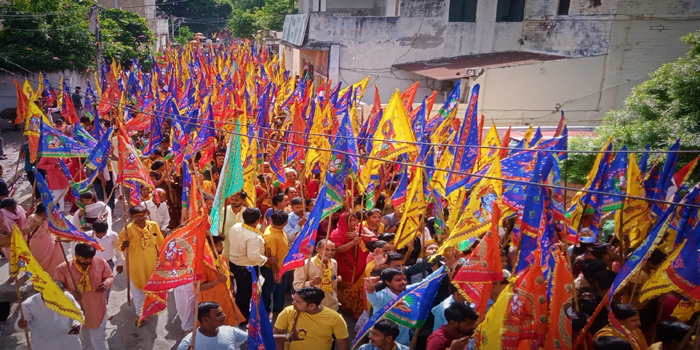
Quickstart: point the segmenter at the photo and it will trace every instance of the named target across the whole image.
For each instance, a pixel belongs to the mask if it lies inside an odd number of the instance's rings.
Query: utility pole
[[[100,28],[99,21],[99,7],[96,3],[91,9],[90,20],[90,30],[94,32],[96,43],[96,64],[98,79],[101,80],[95,83],[100,84],[102,77],[102,44]]]

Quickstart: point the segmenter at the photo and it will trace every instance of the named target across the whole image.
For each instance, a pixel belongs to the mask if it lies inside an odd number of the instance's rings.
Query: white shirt
[[[228,235],[232,226],[239,223],[243,223],[243,219],[242,215],[245,207],[241,207],[241,209],[238,213],[234,213],[230,205],[226,206],[225,217],[222,214],[220,222],[220,232],[225,236],[224,245],[224,252],[229,252],[230,248],[231,237]],[[220,212],[220,216],[223,210],[223,208]]]
[[[220,350],[226,350],[239,349],[243,343],[247,341],[248,334],[237,328],[229,326],[222,326],[218,328],[218,333],[216,337],[209,337],[202,334],[198,327],[194,348],[197,349]],[[187,350],[190,346],[192,337],[192,333],[188,333],[178,345],[177,350]]]
[[[24,318],[28,324],[32,349],[37,350],[70,349],[82,349],[81,342],[79,336],[68,334],[73,326],[80,323],[70,318],[61,315],[48,308],[40,294],[35,294],[26,299],[22,304]],[[63,292],[76,306],[78,310],[81,310],[74,298],[69,292]],[[22,331],[15,322],[15,329],[20,332]],[[18,316],[17,321],[21,320]]]
[[[153,201],[153,199],[147,200],[149,201],[142,202],[142,205],[146,207],[149,212],[149,220],[156,222],[162,231],[167,231],[170,223],[170,216],[168,211],[168,207],[166,202],[162,202],[157,206]]]
[[[267,262],[267,258],[265,254],[265,243],[263,237],[257,233],[244,228],[240,223],[235,225],[228,231],[228,237],[231,238],[229,254],[229,261],[234,264],[240,266],[262,266]]]
[[[123,256],[117,245],[118,243],[118,234],[110,230],[106,234],[103,238],[100,238],[95,235],[94,231],[91,230],[86,232],[87,235],[95,239],[104,249],[104,251],[97,250],[95,256],[103,259],[107,261],[116,260],[115,263],[116,266],[123,266]]]

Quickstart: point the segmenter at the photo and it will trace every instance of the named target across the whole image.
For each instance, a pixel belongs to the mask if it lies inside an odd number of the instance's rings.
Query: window
[[[497,11],[496,22],[522,22],[524,15],[524,4],[525,0],[498,0],[497,7]]]
[[[570,4],[570,0],[559,0],[559,5],[557,13],[559,15],[568,15],[569,13]]]
[[[477,0],[450,0],[449,5],[449,22],[475,22],[476,18]]]

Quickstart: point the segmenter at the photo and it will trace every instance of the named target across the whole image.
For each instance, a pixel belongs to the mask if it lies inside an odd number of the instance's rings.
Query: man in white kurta
[[[161,230],[161,232],[165,234],[169,231],[168,227],[170,223],[170,215],[168,209],[167,200],[167,196],[166,192],[162,189],[156,189],[156,194],[160,200],[159,204],[156,204],[153,198],[146,201],[142,202],[142,205],[145,206],[148,211],[148,220],[156,222]]]
[[[48,308],[40,294],[35,294],[25,300],[22,304],[24,319],[18,319],[15,325],[16,331],[22,331],[22,320],[26,321],[26,325],[30,332],[30,338],[32,349],[37,350],[74,349],[82,349],[80,338],[78,334],[68,334],[75,327],[79,327],[80,323],[70,318],[61,315]],[[65,293],[76,306],[80,311],[80,308],[71,294]]]

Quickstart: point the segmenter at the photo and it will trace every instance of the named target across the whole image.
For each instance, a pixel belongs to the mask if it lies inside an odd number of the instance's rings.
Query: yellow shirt
[[[127,228],[120,231],[117,245],[121,251],[122,242],[129,240],[129,247],[127,247],[130,279],[133,283],[135,288],[140,289],[144,287],[154,270],[158,259],[158,255],[164,241],[161,231],[157,223],[152,221],[146,221],[146,225],[143,229],[132,223],[128,224]]]
[[[283,261],[288,251],[288,240],[286,235],[283,230],[277,229],[271,226],[267,226],[265,230],[263,237],[265,243],[266,253],[277,258],[278,271],[282,268]],[[270,268],[272,268],[270,263],[268,262],[264,265]]]
[[[289,350],[307,350],[330,349],[333,342],[333,334],[338,341],[346,341],[349,336],[346,323],[343,318],[339,313],[328,308],[324,307],[319,313],[312,315],[304,312],[300,313],[296,326],[297,329],[304,329],[308,331],[305,340],[291,342]],[[290,332],[297,312],[293,306],[287,306],[279,315],[274,327],[280,329]]]

